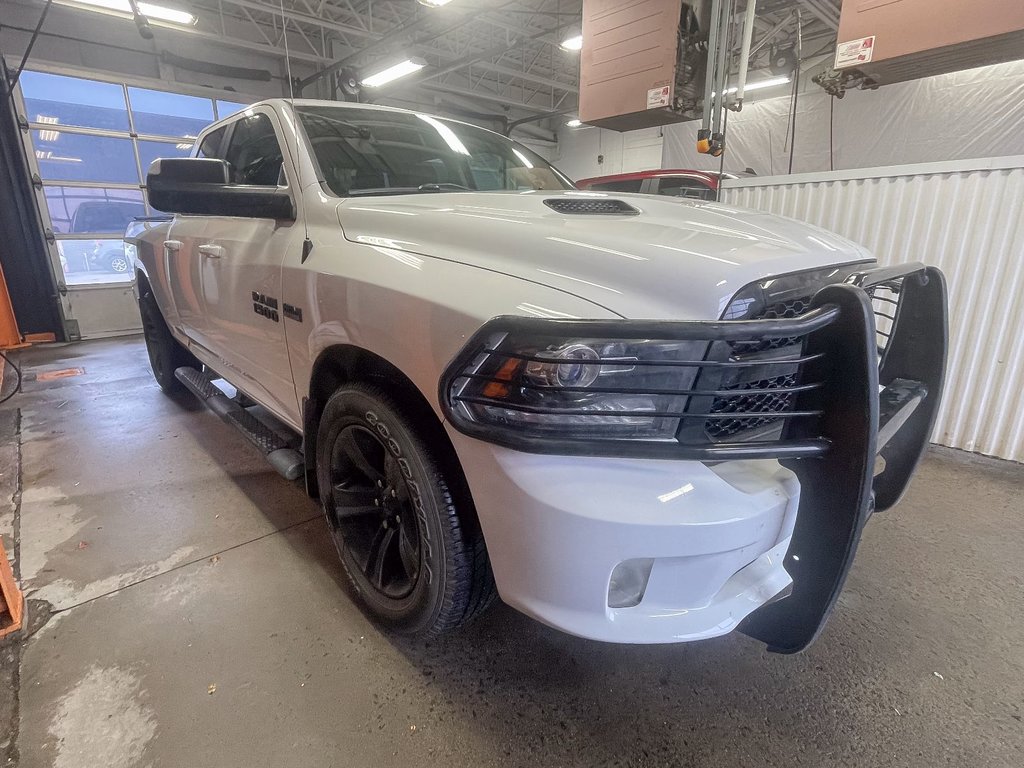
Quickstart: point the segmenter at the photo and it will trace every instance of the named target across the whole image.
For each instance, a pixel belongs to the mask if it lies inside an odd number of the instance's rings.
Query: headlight
[[[607,335],[565,337],[557,322],[545,325],[496,321],[488,325],[494,328],[477,335],[451,367],[442,386],[442,398],[455,420],[476,432],[483,428],[549,438],[660,440],[674,439],[700,364],[707,349],[707,342],[652,338],[618,338]],[[618,325],[617,333],[629,327]]]

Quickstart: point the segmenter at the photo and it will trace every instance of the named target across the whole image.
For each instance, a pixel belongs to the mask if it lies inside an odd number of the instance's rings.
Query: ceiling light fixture
[[[448,4],[452,0],[418,0],[419,4],[429,7],[440,7]]]
[[[189,26],[194,26],[197,22],[197,17],[192,13],[181,8],[140,1],[138,7],[140,13],[152,20],[162,21]],[[119,11],[133,16],[130,0],[74,0],[74,2],[62,2],[61,4],[90,10],[97,9]]]
[[[745,87],[745,92],[749,92],[789,83],[792,79],[788,76],[782,76],[751,83],[747,83]],[[738,87],[729,87],[725,92],[728,95],[738,92]]]
[[[44,130],[39,130],[39,137],[41,141],[48,142],[53,142],[57,141],[60,135],[58,131],[54,130]],[[59,124],[59,118],[54,116],[36,115],[36,122],[48,125],[54,125]]]
[[[745,87],[745,91],[757,90],[785,84],[789,83],[792,79],[788,76],[779,76],[781,77],[772,78],[757,82],[751,83],[747,83]]]
[[[419,58],[408,59],[362,79],[361,84],[367,87],[378,87],[400,78],[414,73],[420,70],[426,66],[426,61]]]
[[[583,39],[582,34],[575,34],[563,40],[559,45],[562,50],[574,52],[580,51],[583,46]]]
[[[572,128],[577,128],[582,126],[582,122],[579,118],[574,118],[566,122],[566,126]]]

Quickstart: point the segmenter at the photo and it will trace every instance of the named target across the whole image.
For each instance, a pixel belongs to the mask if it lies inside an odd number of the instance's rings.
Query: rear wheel
[[[179,367],[200,367],[199,363],[194,356],[175,340],[161,314],[151,290],[148,285],[140,283],[139,305],[145,341],[154,377],[163,391],[169,394],[181,392],[184,388],[174,375],[174,371]]]
[[[460,518],[458,505],[469,503],[453,498],[454,478],[445,477],[445,464],[389,395],[368,385],[346,385],[329,399],[318,429],[316,462],[320,497],[345,570],[369,613],[388,628],[404,634],[432,635],[457,627],[483,611],[496,594],[481,532],[470,513]]]

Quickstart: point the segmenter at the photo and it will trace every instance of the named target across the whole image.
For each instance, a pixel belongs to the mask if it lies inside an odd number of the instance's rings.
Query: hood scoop
[[[637,215],[641,212],[624,201],[613,199],[586,199],[561,197],[545,199],[544,204],[559,213],[577,215],[611,215],[628,216]]]

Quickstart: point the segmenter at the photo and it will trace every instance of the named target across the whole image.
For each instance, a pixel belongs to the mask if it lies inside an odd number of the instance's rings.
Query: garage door
[[[69,335],[92,338],[136,331],[141,327],[132,285],[134,274],[133,255],[121,237],[131,219],[153,214],[146,198],[145,173],[154,158],[188,156],[196,136],[207,124],[242,108],[245,104],[91,79],[43,72],[24,71],[19,82],[19,113],[25,117],[28,126],[26,146],[47,230],[52,267],[57,278],[65,316],[70,322]]]

